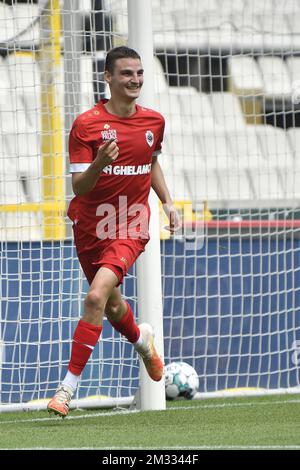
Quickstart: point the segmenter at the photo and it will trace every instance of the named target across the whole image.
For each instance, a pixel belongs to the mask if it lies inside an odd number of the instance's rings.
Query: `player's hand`
[[[175,207],[171,204],[163,204],[163,209],[169,220],[169,226],[165,226],[164,228],[168,230],[172,233],[174,233],[178,231],[182,227],[182,223],[179,215]]]
[[[96,159],[102,168],[104,168],[108,165],[109,165],[117,159],[119,154],[119,148],[116,143],[115,139],[109,139],[109,140],[99,147],[97,154]]]

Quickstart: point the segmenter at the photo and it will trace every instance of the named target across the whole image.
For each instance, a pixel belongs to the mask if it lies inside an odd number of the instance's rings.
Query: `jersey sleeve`
[[[80,122],[75,121],[72,127],[69,138],[69,147],[70,169],[70,173],[82,172],[86,170],[92,162],[93,158],[93,154],[92,147],[89,145],[85,131]]]
[[[159,137],[156,143],[156,145],[153,153],[152,156],[157,156],[161,154],[163,138],[164,137],[165,121],[163,117],[161,115],[161,124],[159,132]]]

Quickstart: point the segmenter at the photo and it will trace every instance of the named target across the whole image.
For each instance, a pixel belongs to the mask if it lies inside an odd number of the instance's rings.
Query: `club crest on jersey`
[[[146,138],[146,140],[149,146],[152,147],[152,146],[154,142],[154,136],[152,131],[151,130],[147,130],[145,134]]]
[[[110,139],[114,139],[117,140],[117,131],[114,129],[106,128],[105,130],[101,131],[101,136],[103,141],[106,141]]]

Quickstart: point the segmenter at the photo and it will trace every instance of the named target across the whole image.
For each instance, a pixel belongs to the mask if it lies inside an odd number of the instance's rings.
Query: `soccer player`
[[[89,289],[84,302],[84,313],[74,332],[71,354],[67,374],[48,405],[48,411],[63,417],[67,416],[70,402],[82,372],[101,334],[104,314],[115,329],[131,342],[143,361],[150,378],[159,382],[163,375],[163,363],[156,350],[151,325],[144,323],[137,326],[130,305],[122,297],[118,287],[134,262],[144,250],[149,238],[148,228],[150,213],[148,201],[151,186],[162,202],[169,219],[169,229],[172,233],[180,227],[180,220],[174,207],[157,157],[161,150],[164,130],[164,118],[159,113],[136,104],[143,82],[143,70],[140,56],[133,49],[123,46],[112,49],[106,57],[104,77],[110,88],[111,99],[99,101],[92,109],[82,114],[74,121],[69,138],[70,169],[72,174],[72,184],[75,195],[69,206],[68,214],[73,223],[74,239],[79,260],[89,283]]]

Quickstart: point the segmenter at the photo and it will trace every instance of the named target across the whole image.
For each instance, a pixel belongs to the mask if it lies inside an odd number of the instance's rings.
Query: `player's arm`
[[[101,146],[99,147],[96,158],[92,161],[88,168],[84,172],[78,173],[72,173],[72,187],[75,195],[80,196],[84,195],[90,192],[95,186],[98,180],[103,169],[117,159],[119,153],[119,149],[114,139],[110,139]]]
[[[172,233],[176,231],[181,227],[181,223],[180,218],[175,208],[166,183],[163,173],[162,169],[158,161],[157,156],[152,156],[151,185],[163,205],[163,209],[167,216],[169,220],[169,227],[165,227]]]

